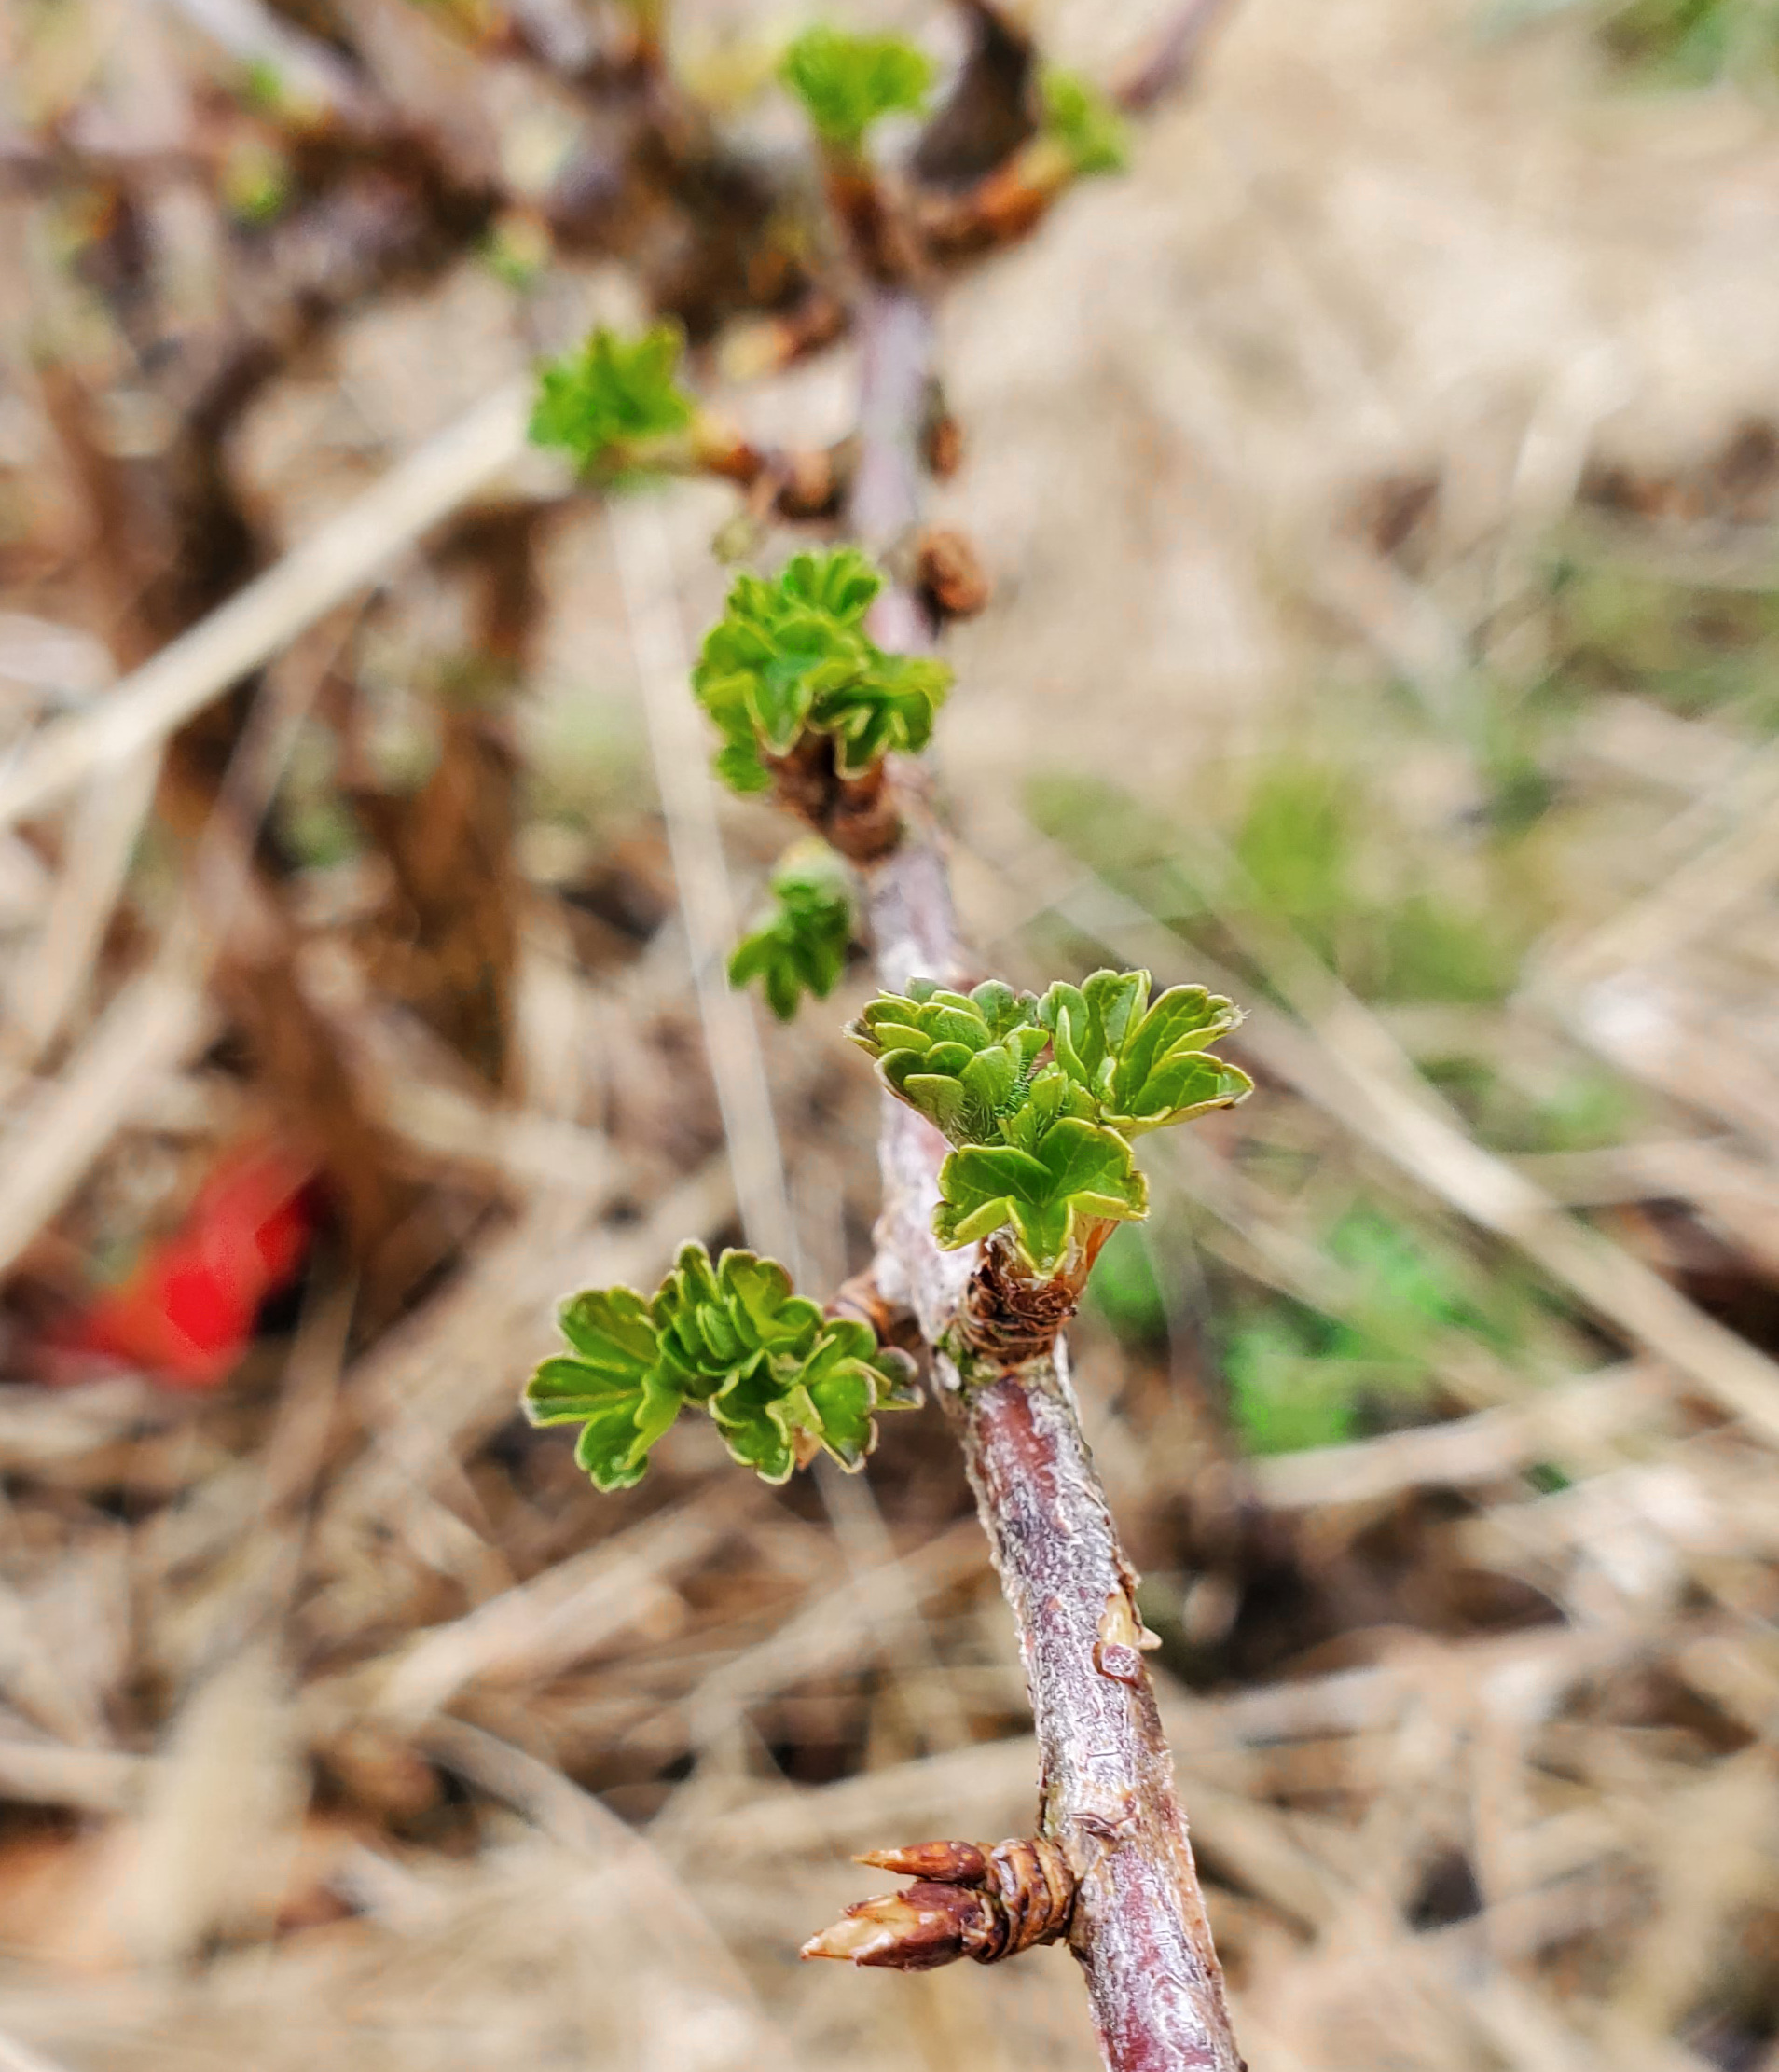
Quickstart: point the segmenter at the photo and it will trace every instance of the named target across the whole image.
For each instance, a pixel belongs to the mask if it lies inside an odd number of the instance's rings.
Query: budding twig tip
[[[862,1854],[856,1861],[915,1879],[903,1891],[862,1900],[848,1909],[845,1919],[806,1942],[802,1955],[843,1958],[860,1965],[912,1970],[931,1969],[967,1957],[988,1964],[1066,1934],[1076,1890],[1076,1877],[1059,1845],[1043,1837],[984,1845],[949,1839]]]

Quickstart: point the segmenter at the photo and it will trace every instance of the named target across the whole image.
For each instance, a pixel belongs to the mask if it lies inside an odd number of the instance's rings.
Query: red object
[[[152,1373],[170,1386],[195,1390],[212,1388],[226,1378],[248,1347],[262,1303],[296,1278],[314,1231],[309,1191],[314,1169],[280,1151],[258,1146],[228,1153],[204,1182],[177,1234],[150,1248],[126,1280],[100,1294],[61,1340],[62,1349],[124,1363]]]

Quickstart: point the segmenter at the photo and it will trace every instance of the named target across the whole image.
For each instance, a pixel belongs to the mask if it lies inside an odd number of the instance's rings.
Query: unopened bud
[[[989,586],[973,546],[963,534],[951,529],[929,528],[921,532],[916,544],[916,586],[936,618],[952,619],[972,616],[982,611],[989,599]]]
[[[989,1848],[965,1842],[937,1841],[862,1855],[862,1862],[917,1879],[903,1892],[867,1899],[851,1907],[843,1920],[812,1939],[803,1947],[803,1956],[846,1959],[858,1965],[917,1970],[933,1968],[967,1956],[980,1963],[992,1963],[1068,1932],[1077,1882],[1059,1846],[1044,1838],[1009,1841]]]
[[[974,1954],[995,1939],[994,1902],[983,1892],[957,1885],[917,1882],[902,1892],[871,1899],[850,1907],[841,1921],[804,1944],[801,1956],[848,1959],[857,1966],[918,1970],[936,1968]]]
[[[976,1844],[953,1841],[938,1841],[907,1845],[900,1848],[861,1854],[854,1861],[913,1878],[980,1888],[987,1880],[990,1867],[987,1854]]]

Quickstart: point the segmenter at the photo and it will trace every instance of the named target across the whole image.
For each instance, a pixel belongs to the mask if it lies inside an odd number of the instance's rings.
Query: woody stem
[[[945,1140],[912,1110],[887,1096],[879,1144],[885,1200],[877,1230],[877,1292],[917,1319],[940,1399],[961,1443],[972,1486],[1020,1641],[1041,1753],[1040,1832],[1058,1846],[1078,1881],[1069,1939],[1083,1968],[1108,2072],[1242,2072],[1166,1744],[1141,1652],[1134,1584],[1079,1424],[1063,1339],[1034,1358],[997,1360],[965,1346],[958,1326],[978,1250],[940,1251],[931,1228]],[[862,314],[863,380],[858,465],[848,509],[857,536],[892,564],[919,519],[918,430],[931,380],[931,319],[918,296],[907,288],[873,288]],[[890,771],[903,822],[899,846],[865,871],[868,917],[881,984],[899,991],[917,974],[956,984],[970,974],[923,768],[899,758]],[[885,647],[929,648],[933,631],[917,600],[900,585],[878,601],[872,630]]]

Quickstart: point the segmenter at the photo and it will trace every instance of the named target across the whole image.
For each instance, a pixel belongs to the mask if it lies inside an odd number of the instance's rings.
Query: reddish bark
[[[1039,1836],[1075,1880],[1066,1908],[1058,1892],[1044,1926],[1067,1933],[1084,1971],[1105,2064],[1114,2072],[1242,2072],[1168,1750],[1146,1670],[1134,1584],[1080,1428],[1060,1335],[1045,1348],[991,1354],[965,1330],[965,1316],[1006,1312],[1007,1289],[988,1286],[979,1249],[941,1252],[931,1228],[945,1140],[914,1111],[887,1096],[879,1149],[885,1193],[874,1277],[878,1303],[911,1315],[931,1352],[934,1387],[957,1431],[1003,1591],[1016,1623],[1041,1752]],[[866,299],[860,450],[849,511],[859,536],[882,556],[911,533],[919,518],[919,424],[930,389],[931,318],[917,296],[892,288]],[[900,991],[913,975],[964,982],[972,965],[957,926],[942,845],[919,764],[898,758],[890,767],[903,826],[898,848],[864,872],[870,929],[881,984]],[[979,1951],[985,1922],[969,1844],[939,1844],[884,1858],[887,1866],[923,1873],[915,1887],[861,1907],[809,1952],[924,1968]],[[900,587],[878,599],[872,629],[885,646],[930,647],[933,628],[916,597]]]
[[[1165,1734],[1142,1658],[1134,1585],[1081,1432],[1060,1340],[1052,1356],[986,1382],[949,1389],[945,1405],[961,1437],[972,1486],[1020,1639],[1041,1751],[1041,1830],[1060,1844],[1079,1881],[1069,1941],[1084,1969],[1103,2053],[1114,2072],[1181,2072],[1188,2066],[1233,2072],[1240,2065]]]
[[[1105,2060],[1111,2072],[1239,2072],[1240,2065],[1165,1738],[1141,1654],[1146,1637],[1134,1603],[1134,1583],[1079,1425],[1062,1338],[1033,1358],[997,1360],[965,1342],[963,1312],[981,1305],[991,1271],[977,1250],[940,1251],[930,1222],[946,1141],[914,1112],[887,1097],[880,1147],[885,1190],[875,1278],[879,1301],[912,1314],[931,1354],[936,1390],[959,1436],[980,1513],[1019,1637],[1041,1751],[1039,1834],[1056,1846],[1078,1882],[1068,1937],[1084,1970]],[[898,988],[918,973],[957,981],[966,969],[936,832],[920,798],[917,769],[911,776],[903,845],[866,877],[869,914],[883,983]],[[907,1893],[871,1918],[885,1930],[901,1922],[918,1968],[971,1952],[963,1920],[975,1913],[923,1888],[910,1913]],[[895,1965],[894,1938],[887,1933],[854,1961]]]

